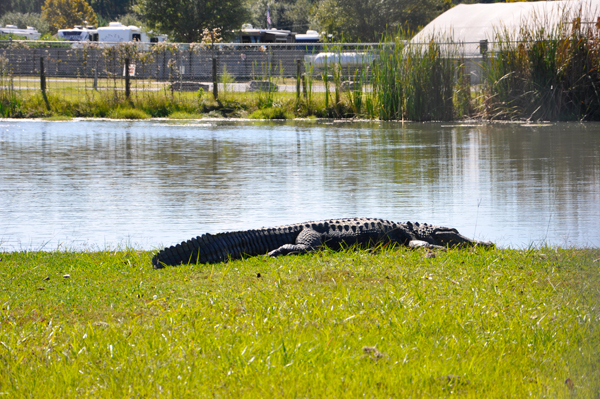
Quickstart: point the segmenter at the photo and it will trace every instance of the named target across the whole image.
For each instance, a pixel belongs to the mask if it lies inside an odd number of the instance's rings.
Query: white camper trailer
[[[78,25],[71,29],[62,29],[58,31],[57,36],[58,38],[69,41],[83,42],[88,41],[98,41],[98,33],[97,29],[93,26],[88,26],[84,27]]]
[[[154,43],[164,42],[166,39],[166,35],[149,35],[138,27],[132,25],[126,26],[118,22],[110,22],[108,27],[101,27],[97,29],[98,33],[98,41],[101,42],[114,43],[135,41],[133,42]]]
[[[109,26],[96,28],[92,26],[82,27],[84,26],[76,26],[71,29],[62,29],[57,32],[57,37],[65,40],[79,42],[97,42],[110,44],[113,43],[127,42],[156,43],[165,41],[167,35],[149,35],[140,28],[132,25],[127,27],[119,22],[111,22]]]
[[[36,40],[40,39],[41,35],[36,28],[28,26],[26,29],[20,29],[15,25],[7,25],[4,27],[0,27],[0,34],[3,34],[11,36],[23,37],[27,40]]]

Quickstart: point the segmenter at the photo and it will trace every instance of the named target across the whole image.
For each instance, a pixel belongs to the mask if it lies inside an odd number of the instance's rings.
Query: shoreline
[[[207,117],[191,118],[151,117],[143,119],[113,118],[107,117],[63,117],[65,118],[43,117],[24,118],[16,117],[0,117],[0,122],[11,122],[15,121],[34,122],[78,122],[95,121],[126,122],[171,121],[244,122],[293,122],[297,121],[302,122],[329,123],[369,123],[404,124],[435,124],[444,123],[450,126],[471,127],[475,127],[487,125],[518,125],[528,127],[544,127],[554,125],[558,123],[563,124],[593,124],[600,121],[548,121],[506,120],[470,119],[451,121],[433,121],[389,120],[354,118],[320,118],[302,117],[286,119],[259,119],[243,117],[217,117],[205,116]]]

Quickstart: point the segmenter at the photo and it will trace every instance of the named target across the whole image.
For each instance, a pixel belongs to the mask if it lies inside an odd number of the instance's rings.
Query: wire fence
[[[310,90],[317,92],[326,90],[328,68],[337,67],[340,78],[350,86],[354,77],[359,76],[369,81],[373,66],[382,51],[393,51],[394,44],[379,43],[311,44],[290,43],[280,44],[222,44],[214,45],[198,44],[96,43],[87,44],[59,42],[5,41],[0,43],[0,89],[15,91],[35,91],[50,92],[77,95],[83,91],[94,90],[127,95],[150,95],[156,91],[184,92],[211,91],[217,98],[219,91],[243,92],[264,90],[284,92],[307,91],[305,78],[310,77],[312,81]],[[440,49],[454,56],[458,54],[463,58],[472,77],[472,83],[476,84],[480,81],[482,55],[488,47],[478,43],[439,43]]]

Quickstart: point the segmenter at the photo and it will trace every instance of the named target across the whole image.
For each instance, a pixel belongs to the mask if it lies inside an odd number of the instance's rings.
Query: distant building
[[[411,43],[421,43],[426,44],[432,41],[438,43],[443,54],[447,54],[451,56],[463,56],[465,60],[465,67],[469,74],[472,85],[481,83],[483,74],[482,61],[487,53],[494,50],[494,42],[498,41],[498,33],[503,42],[507,39],[516,39],[522,27],[527,27],[531,29],[541,25],[550,30],[555,28],[567,20],[570,25],[574,23],[587,24],[593,24],[594,29],[600,26],[600,0],[568,0],[564,1],[549,1],[481,4],[464,4],[458,5],[443,13],[427,25],[416,35],[411,39]]]
[[[568,0],[566,1],[549,1],[479,4],[460,4],[448,10],[436,18],[421,30],[410,42],[417,43],[427,43],[432,39],[443,42],[448,41],[455,42],[474,43],[478,44],[483,41],[495,42],[497,31],[506,32],[512,35],[517,34],[523,25],[542,24],[547,27],[551,28],[564,21],[565,16],[582,16],[582,24],[597,24],[600,10],[600,0]],[[478,56],[483,48],[477,46],[465,46],[466,56]]]

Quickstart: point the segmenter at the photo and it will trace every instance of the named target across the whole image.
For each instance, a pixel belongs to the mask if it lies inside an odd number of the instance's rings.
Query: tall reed
[[[518,32],[511,32],[506,29],[498,29],[496,33],[497,47],[495,52],[490,58],[486,70],[486,110],[485,117],[492,119],[505,119],[524,118],[538,120],[600,120],[600,75],[598,69],[600,62],[600,45],[596,25],[580,23],[586,15],[593,15],[588,6],[578,8],[566,6],[559,11],[560,15],[537,13],[531,20],[523,21]]]
[[[402,69],[405,45],[405,41],[396,40],[394,45],[384,47],[379,54],[379,59],[375,66],[373,73],[373,87],[378,103],[378,108],[379,118],[384,120],[399,119],[403,119],[403,110],[402,110],[404,99],[403,71]]]
[[[14,89],[14,84],[9,65],[8,59],[4,56],[0,56],[0,117],[8,117],[13,115],[20,107],[21,100],[20,98]]]
[[[458,67],[457,47],[452,43],[444,44],[445,40],[439,37],[433,37],[427,44],[411,43],[395,38],[390,46],[383,46],[379,53],[378,60],[374,75],[374,90],[376,90],[379,107],[379,118],[383,120],[398,119],[406,119],[418,121],[445,120],[452,120],[454,116],[454,108],[453,97]]]

